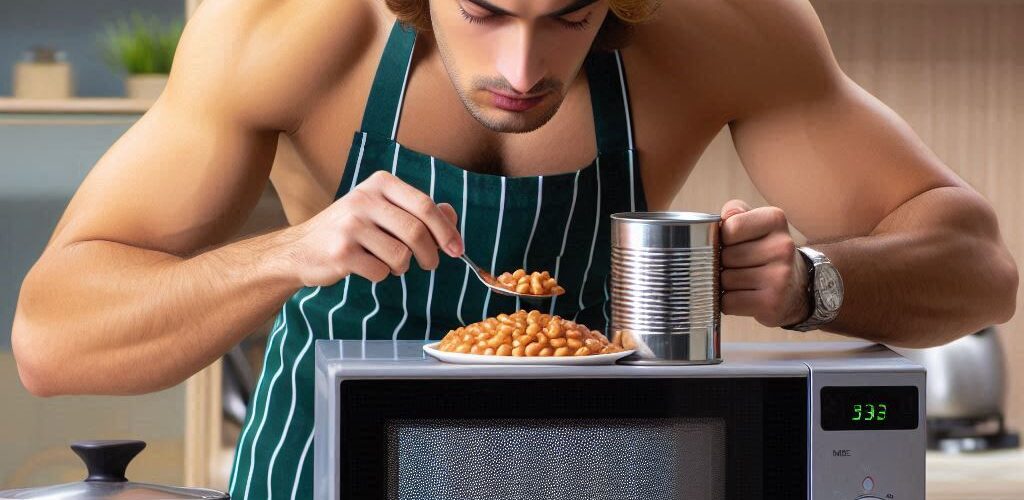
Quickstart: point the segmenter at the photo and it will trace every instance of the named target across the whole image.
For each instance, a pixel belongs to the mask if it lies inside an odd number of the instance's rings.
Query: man
[[[437,338],[453,327],[522,306],[486,292],[454,257],[464,251],[497,272],[521,267],[551,270],[570,292],[544,308],[598,329],[607,327],[608,214],[617,211],[666,209],[708,142],[727,125],[750,177],[774,207],[751,208],[737,199],[723,206],[723,312],[751,316],[767,326],[815,328],[902,346],[933,346],[1013,316],[1017,268],[1004,246],[990,205],[932,154],[901,119],[846,77],[837,66],[815,13],[805,0],[671,1],[657,8],[646,0],[419,0],[306,2],[205,0],[184,33],[167,89],[151,110],[108,151],[84,182],[22,289],[12,338],[23,382],[33,394],[134,394],[172,387],[220,356],[279,309],[262,376],[238,448],[231,480],[232,498],[311,497],[312,341],[319,338]],[[258,199],[269,175],[292,226],[249,239],[227,243]],[[797,250],[786,226],[790,222],[808,237],[811,249]],[[840,294],[837,280],[808,280],[829,269],[837,271],[845,291]],[[417,30],[395,28],[396,14]],[[625,22],[640,22],[623,37]],[[808,298],[829,292],[823,304]]]

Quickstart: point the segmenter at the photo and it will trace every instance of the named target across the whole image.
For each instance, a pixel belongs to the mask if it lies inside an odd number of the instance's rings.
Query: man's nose
[[[510,32],[499,52],[497,63],[497,69],[510,85],[518,92],[524,94],[529,92],[544,76],[544,62],[539,51],[531,28],[527,26],[516,26],[511,28]]]

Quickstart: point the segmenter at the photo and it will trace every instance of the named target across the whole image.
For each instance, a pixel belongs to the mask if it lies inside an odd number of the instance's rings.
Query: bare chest
[[[469,113],[448,81],[434,77],[414,68],[410,75],[400,116],[397,139],[404,147],[439,158],[449,163],[474,172],[517,177],[555,174],[578,170],[590,164],[597,154],[593,112],[585,74],[570,85],[562,106],[548,123],[533,133],[497,136],[484,130]],[[332,202],[343,174],[355,133],[359,133],[376,61],[370,61],[325,93],[316,108],[308,115],[298,133],[281,136],[271,178],[291,223],[298,223],[316,214]],[[640,170],[649,209],[665,209],[689,174],[701,153],[722,125],[708,122],[678,103],[676,97],[643,92],[648,76],[641,64],[630,65],[627,59],[634,137],[640,160]]]

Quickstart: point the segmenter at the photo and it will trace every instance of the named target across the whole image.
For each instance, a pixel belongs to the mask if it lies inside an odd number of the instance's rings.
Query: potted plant
[[[126,97],[140,99],[154,99],[158,97],[166,84],[176,48],[183,29],[183,22],[179,21],[164,23],[154,17],[147,18],[137,12],[133,12],[128,19],[120,19],[108,25],[99,40],[104,59],[110,67],[116,71],[125,73]]]

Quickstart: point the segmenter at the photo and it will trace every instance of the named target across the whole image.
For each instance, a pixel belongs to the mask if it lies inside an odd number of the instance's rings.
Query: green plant
[[[126,19],[119,19],[107,25],[99,40],[104,60],[112,69],[130,74],[143,74],[148,73],[169,74],[175,51],[183,29],[183,22],[177,21],[165,24],[155,17],[146,18],[138,12],[134,12]]]

